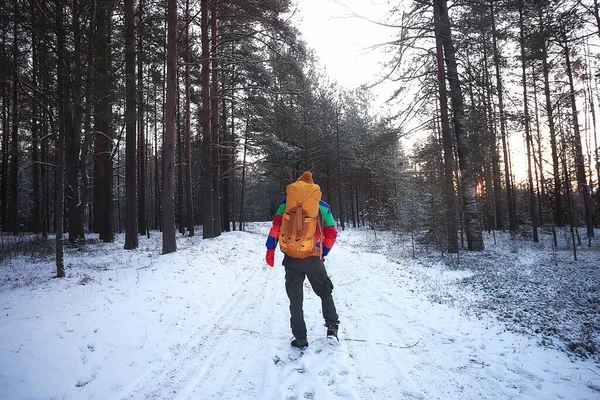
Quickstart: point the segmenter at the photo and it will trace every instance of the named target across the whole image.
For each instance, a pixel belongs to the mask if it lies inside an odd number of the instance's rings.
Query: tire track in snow
[[[248,261],[247,274],[242,278],[243,282],[227,299],[219,308],[203,319],[204,325],[200,325],[183,348],[177,348],[174,355],[163,360],[130,385],[120,394],[122,399],[154,399],[175,398],[179,399],[206,398],[221,398],[228,393],[238,394],[227,398],[237,397],[245,393],[252,398],[258,389],[253,382],[241,382],[234,377],[242,370],[254,370],[259,377],[261,360],[254,360],[257,348],[265,345],[262,339],[268,324],[265,308],[274,295],[277,282],[273,282],[272,276],[260,268],[253,257]],[[255,290],[260,287],[265,287],[262,297],[257,297]],[[210,393],[203,393],[202,382],[207,382],[207,387],[211,388]],[[220,391],[215,391],[215,387],[222,387]],[[240,348],[249,350],[240,353]]]
[[[207,347],[209,354],[200,362],[202,365],[199,371],[193,373],[191,378],[187,380],[175,399],[184,399],[235,398],[239,397],[260,398],[259,394],[262,389],[257,385],[264,370],[264,360],[256,358],[256,354],[266,354],[269,342],[268,337],[272,321],[268,309],[276,293],[277,282],[273,280],[271,274],[262,270],[258,269],[254,274],[256,278],[248,282],[248,287],[231,302],[231,311],[229,316],[220,320],[217,330],[213,329],[208,335],[216,334],[215,340]],[[253,379],[246,381],[238,380],[239,375],[247,373],[252,370]],[[256,291],[258,287],[265,288],[257,298]],[[214,388],[222,388],[216,392]]]

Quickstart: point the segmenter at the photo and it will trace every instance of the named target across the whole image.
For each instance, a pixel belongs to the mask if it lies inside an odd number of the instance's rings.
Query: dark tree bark
[[[244,143],[242,163],[241,189],[240,200],[240,207],[239,228],[240,231],[244,230],[244,198],[245,194],[246,172],[246,163],[248,144],[248,121],[246,121],[246,127],[244,137]]]
[[[337,161],[338,171],[338,192],[339,214],[339,218],[342,231],[345,229],[345,219],[343,202],[342,185],[343,178],[342,175],[342,167],[340,149],[340,138],[339,117],[340,119],[339,110],[339,106],[336,106],[335,114],[336,134]]]
[[[458,253],[458,242],[456,216],[456,205],[454,189],[453,170],[454,161],[453,156],[453,150],[448,111],[446,82],[445,84],[446,77],[444,65],[443,44],[440,16],[440,2],[434,2],[434,13],[436,44],[437,72],[439,97],[440,101],[440,117],[444,151],[444,162],[445,184],[444,196],[445,200],[447,224],[447,251],[450,253]]]
[[[56,217],[55,221],[56,233],[56,265],[57,277],[61,278],[65,276],[65,272],[63,254],[63,221],[64,199],[64,156],[65,134],[65,108],[69,103],[68,93],[65,89],[66,68],[65,61],[65,36],[63,24],[63,7],[62,2],[58,1],[56,8],[56,19],[57,51],[58,71],[57,76],[58,100],[58,130],[56,162],[56,200],[55,209]]]
[[[594,232],[592,220],[591,202],[589,188],[587,182],[584,157],[582,149],[580,129],[578,119],[578,111],[576,103],[575,91],[572,71],[570,57],[570,47],[566,36],[566,32],[562,31],[562,44],[564,51],[566,70],[569,82],[569,95],[571,106],[574,138],[573,138],[575,149],[575,158],[576,176],[578,183],[578,190],[582,196],[584,205],[586,225],[587,227],[587,235],[589,239],[594,237]],[[592,245],[590,240],[589,245]]]
[[[49,169],[45,167],[48,163],[48,144],[50,136],[50,110],[45,106],[42,111],[41,127],[41,135],[43,138],[40,144],[40,160],[42,167],[40,171],[41,187],[41,228],[42,237],[47,239],[50,229],[49,207],[51,196],[49,185]],[[50,51],[47,46],[40,46],[40,59],[41,63],[40,68],[41,85],[43,93],[50,93],[50,77],[53,70],[48,60]],[[39,24],[40,28],[39,31],[45,40],[48,40],[49,35],[47,27],[51,22],[44,18],[40,18]]]
[[[225,140],[225,146],[222,146],[221,169],[223,176],[221,180],[221,207],[223,215],[221,222],[221,231],[228,232],[231,230],[230,225],[231,220],[229,196],[229,188],[231,173],[229,162],[231,158],[232,146],[232,138],[227,139],[228,134],[227,121],[227,111],[226,100],[223,95],[221,102],[221,110],[222,114],[221,119],[221,131]]]
[[[128,250],[136,249],[138,246],[138,231],[137,198],[136,194],[137,185],[136,166],[137,162],[136,157],[136,76],[135,71],[136,65],[134,0],[124,0],[124,7],[125,41],[126,107],[125,112],[126,134],[125,185],[126,196],[125,223],[125,241],[124,248]]]
[[[481,227],[478,217],[477,210],[476,187],[474,180],[470,159],[468,137],[465,122],[463,99],[457,67],[454,47],[452,39],[446,0],[435,0],[439,1],[440,17],[440,27],[443,40],[443,44],[449,84],[453,108],[453,118],[458,147],[460,169],[461,171],[462,191],[465,219],[468,249],[472,251],[484,250],[484,245]]]
[[[490,121],[490,138],[491,142],[490,147],[493,187],[494,217],[495,219],[494,226],[496,230],[504,230],[505,222],[502,200],[502,190],[501,175],[499,159],[497,133],[497,126],[494,122],[495,116],[492,99],[493,93],[490,75],[488,67],[486,46],[483,46],[484,76],[486,91],[486,106],[488,117],[488,121]]]
[[[542,72],[544,79],[544,90],[546,110],[547,115],[551,148],[553,170],[554,188],[554,196],[555,200],[554,207],[554,221],[557,226],[563,226],[563,211],[561,189],[562,186],[557,146],[557,137],[554,118],[554,111],[551,99],[550,86],[550,67],[548,62],[547,35],[545,26],[543,13],[541,8],[538,9],[539,29],[543,35],[543,40],[541,48],[542,68]]]
[[[202,144],[203,174],[203,238],[210,238],[214,237],[214,224],[212,166],[211,132],[210,119],[210,75],[209,64],[210,60],[209,41],[208,0],[201,0],[201,35],[202,57],[202,132],[203,140]]]
[[[10,228],[14,235],[18,235],[19,229],[18,194],[19,190],[18,183],[19,155],[18,148],[18,130],[19,122],[18,103],[19,99],[18,94],[18,80],[19,64],[18,60],[19,54],[18,40],[19,8],[18,0],[14,0],[13,41],[13,68],[12,101],[12,121],[10,161],[10,189],[9,212]]]
[[[356,216],[354,204],[354,195],[353,184],[351,180],[351,182],[349,191],[350,195],[350,205],[352,220],[352,227],[355,228],[357,227]]]
[[[236,229],[235,218],[236,190],[236,165],[237,143],[235,132],[235,119],[236,115],[235,110],[235,91],[234,86],[232,83],[231,94],[231,137],[230,166],[231,164],[230,173],[231,199],[231,203],[232,227],[235,232]],[[235,66],[232,66],[232,82],[235,82]]]
[[[95,106],[94,127],[95,134],[94,175],[94,223],[99,233],[100,240],[111,243],[114,239],[113,176],[113,167],[112,163],[113,149],[112,115],[111,102],[112,80],[110,72],[111,49],[110,18],[112,5],[109,1],[98,3],[96,15],[96,42],[95,46],[96,76],[95,88],[97,101]]]
[[[536,135],[537,153],[534,145],[533,148],[536,176],[536,182],[538,182],[537,192],[538,200],[538,205],[539,225],[543,227],[544,223],[543,209],[542,206],[547,200],[543,164],[542,149],[542,145],[538,101],[538,92],[537,77],[535,69],[535,64],[533,64],[532,69],[534,96]]]
[[[186,0],[186,51],[185,84],[186,130],[185,134],[186,150],[186,188],[185,186],[187,211],[187,225],[189,236],[195,236],[194,223],[194,212],[192,192],[191,144],[191,125],[190,102],[190,45],[189,26],[191,22],[189,8],[189,0]]]
[[[73,17],[72,21],[74,37],[74,48],[73,57],[75,68],[73,72],[72,102],[69,95],[69,102],[65,106],[66,140],[66,184],[65,193],[68,215],[69,224],[68,228],[69,236],[69,242],[74,243],[79,239],[83,239],[83,222],[79,208],[81,207],[79,181],[80,163],[79,159],[81,150],[81,127],[83,116],[83,110],[81,94],[82,76],[81,49],[81,34],[80,21],[81,9],[78,0],[73,0]],[[65,87],[65,91],[69,94],[69,83]]]
[[[504,173],[506,190],[507,206],[509,221],[509,229],[512,235],[516,232],[516,213],[514,201],[513,190],[510,168],[508,145],[507,141],[506,118],[503,99],[503,89],[500,68],[500,58],[497,43],[497,36],[495,20],[494,1],[490,0],[490,12],[492,24],[492,37],[494,53],[494,60],[496,76],[498,97],[499,118],[500,122],[501,137],[503,150],[504,166]]]
[[[532,143],[529,113],[526,68],[525,41],[523,15],[523,1],[521,1],[519,9],[519,33],[521,56],[522,79],[524,110],[524,120],[527,155],[527,170],[528,182],[529,204],[529,211],[532,223],[533,239],[534,242],[539,242],[538,233],[538,224],[535,195],[533,181],[531,159],[532,161],[531,147]]]
[[[565,188],[567,204],[567,216],[570,224],[571,242],[574,257],[574,261],[577,261],[577,245],[575,237],[576,222],[575,221],[575,214],[573,210],[573,202],[571,192],[571,179],[567,162],[567,147],[564,135],[564,131],[565,130],[561,129],[561,146],[562,148],[561,155],[562,153],[561,160],[564,177]]]
[[[361,217],[359,205],[359,183],[358,179],[355,178],[355,188],[356,208],[357,224],[360,228],[361,224]],[[361,226],[364,226],[364,218],[363,221],[363,225]]]
[[[155,187],[155,200],[157,208],[157,212],[155,213],[156,225],[161,232],[164,230],[162,222],[163,218],[162,200],[162,189],[159,183],[164,182],[164,176],[159,177],[159,161],[164,164],[164,153],[161,160],[158,149],[158,139],[156,129],[155,132]],[[162,114],[164,120],[166,116],[166,88],[167,66],[167,51],[163,50],[163,71],[162,75],[163,79],[162,84]],[[165,123],[162,123],[162,127],[163,149],[164,147],[164,139],[166,136],[166,130]],[[165,42],[164,49],[166,49],[168,44]],[[167,28],[167,22],[165,18],[165,28]],[[163,172],[162,168],[160,172]]]
[[[79,214],[78,220],[80,227],[79,237],[84,239],[84,224],[85,214],[88,207],[88,202],[90,191],[88,165],[88,156],[94,136],[92,129],[92,109],[95,102],[94,92],[95,88],[94,69],[92,66],[96,64],[95,55],[95,44],[90,33],[88,42],[87,55],[88,67],[87,65],[86,82],[87,87],[86,94],[86,107],[84,113],[84,139],[79,160],[79,168],[82,178],[81,203],[78,208]],[[92,1],[89,10],[89,17],[90,21],[95,21],[96,17],[96,1]],[[89,214],[92,215],[91,211]]]
[[[138,215],[138,233],[142,235],[147,233],[147,202],[146,198],[147,194],[146,184],[147,178],[147,165],[146,152],[147,146],[145,134],[144,117],[145,108],[144,107],[145,100],[144,96],[143,75],[143,56],[144,52],[143,47],[143,26],[144,4],[144,0],[139,0],[138,17],[138,33],[137,37],[138,41],[137,64],[137,103],[138,109],[137,113],[138,121],[138,156],[137,160],[138,170],[137,181],[138,191],[137,195],[138,205],[137,209]]]
[[[181,127],[181,119],[178,117],[181,115],[181,111],[179,97],[179,90],[177,90],[176,99],[176,164],[177,168],[176,181],[177,185],[176,196],[176,224],[181,235],[184,235],[186,225],[184,222],[185,218],[184,201],[184,187],[183,182],[184,178],[183,145]],[[176,87],[179,88],[179,77],[177,73],[176,78]]]
[[[220,148],[220,135],[219,102],[219,73],[218,36],[217,13],[217,8],[216,4],[211,7],[211,55],[212,59],[211,80],[211,104],[210,108],[211,112],[212,152],[212,175],[213,197],[213,238],[221,235],[220,178],[221,171],[220,162],[221,153]]]
[[[41,198],[40,184],[39,147],[39,136],[38,121],[41,120],[39,113],[38,98],[34,95],[31,100],[32,113],[31,118],[32,153],[31,152],[32,162],[33,202],[32,219],[30,226],[31,231],[35,233],[41,232]],[[38,19],[39,10],[36,2],[31,2],[31,15],[34,32],[32,35],[32,88],[35,92],[39,91],[39,82],[38,78],[39,72],[39,43],[37,34],[40,30]]]
[[[174,163],[175,151],[174,147],[175,141],[176,82],[177,58],[176,33],[176,0],[168,0],[168,11],[167,20],[168,24],[167,39],[167,73],[166,106],[166,129],[163,146],[163,254],[170,253],[176,251],[175,217],[174,212],[174,179],[175,167]]]
[[[588,75],[586,82],[588,99],[590,106],[590,110],[592,122],[592,130],[591,134],[593,135],[593,148],[595,163],[597,183],[600,189],[600,158],[598,142],[597,138],[598,134],[595,106],[592,84],[591,85],[592,78]],[[590,167],[589,175],[590,179],[589,190],[592,195],[592,203],[594,190],[592,174],[592,158],[590,153],[589,155],[590,163],[589,167]],[[589,43],[586,47],[586,62],[588,65],[592,65],[590,54]],[[600,216],[600,210],[596,207],[596,221]],[[591,144],[591,137],[590,142]]]
[[[8,83],[9,69],[7,63],[3,63],[2,67],[2,79],[1,77],[2,86],[2,148],[0,172],[0,215],[1,231],[5,232],[8,231],[8,216],[7,212],[8,186],[8,157],[9,135],[9,102]],[[2,31],[2,59],[7,60],[6,49],[7,45],[6,41],[7,31],[7,24],[3,24]]]
[[[327,175],[326,184],[325,201],[329,204],[331,205],[332,201],[331,200],[331,191],[332,193],[331,186],[331,174],[330,161],[329,157],[325,159],[326,169],[326,177]]]

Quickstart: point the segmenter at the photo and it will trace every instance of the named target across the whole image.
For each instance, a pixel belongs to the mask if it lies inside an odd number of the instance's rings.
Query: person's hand
[[[266,262],[270,267],[274,267],[274,254],[275,250],[273,249],[271,250],[267,250],[266,253]]]

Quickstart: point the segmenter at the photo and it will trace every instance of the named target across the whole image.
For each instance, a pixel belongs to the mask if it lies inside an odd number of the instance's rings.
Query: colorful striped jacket
[[[329,205],[325,201],[321,200],[319,203],[320,213],[323,218],[323,254],[324,258],[328,254],[335,242],[337,236],[337,232],[334,219]],[[286,207],[286,199],[285,196],[275,214],[266,244],[267,250],[272,250],[277,247],[278,239],[282,220],[282,216]],[[315,235],[318,238],[319,233],[317,228]]]

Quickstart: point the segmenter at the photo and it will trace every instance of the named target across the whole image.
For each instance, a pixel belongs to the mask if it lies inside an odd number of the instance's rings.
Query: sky
[[[271,223],[253,223],[246,232],[231,232],[203,241],[201,233],[193,237],[177,237],[177,252],[161,256],[161,233],[152,231],[150,239],[140,235],[140,247],[134,251],[123,251],[124,234],[118,235],[114,243],[90,242],[79,249],[65,247],[66,279],[53,279],[55,262],[14,258],[0,265],[0,395],[3,400],[47,399],[158,400],[202,400],[361,399],[528,400],[597,400],[600,384],[597,366],[590,360],[570,360],[565,351],[539,346],[541,336],[512,333],[487,312],[478,318],[463,313],[459,307],[432,300],[431,293],[446,297],[459,296],[473,302],[483,300],[482,294],[454,284],[473,273],[464,268],[449,268],[437,262],[424,265],[422,260],[410,258],[410,242],[395,242],[394,254],[405,254],[397,261],[371,251],[393,242],[387,233],[353,229],[342,231],[326,262],[341,323],[338,342],[327,341],[318,298],[305,283],[304,312],[308,330],[309,348],[303,353],[290,347],[289,315],[281,253],[276,251],[274,269],[264,264],[265,242]],[[487,248],[497,240],[506,253],[531,261],[533,256],[499,233],[495,239],[486,234]]]
[[[386,1],[378,0],[297,0],[298,7],[294,19],[304,38],[309,45],[316,53],[322,65],[326,68],[327,74],[341,85],[348,88],[358,87],[362,84],[373,82],[382,73],[381,56],[377,51],[370,50],[371,47],[384,42],[393,33],[393,29],[384,28],[363,18],[358,18],[355,14],[374,21],[383,21],[391,6]],[[378,87],[375,92],[380,92]]]
[[[385,70],[381,63],[388,57],[379,50],[369,50],[372,47],[392,39],[397,30],[378,25],[370,21],[384,21],[392,6],[388,0],[297,0],[298,7],[294,19],[303,37],[319,58],[320,62],[325,68],[329,77],[334,78],[342,87],[351,88],[377,81]],[[512,150],[513,172],[518,181],[524,181],[526,177],[526,163],[524,142],[522,132],[516,132],[516,137],[511,138]],[[395,109],[385,102],[395,88],[393,83],[385,82],[373,88],[372,92],[375,96],[374,110],[388,116]],[[410,151],[415,143],[424,137],[425,132],[416,131],[413,135],[403,138],[402,142],[405,148]],[[404,129],[408,131],[416,128],[409,123]],[[414,124],[419,122],[414,118]]]

